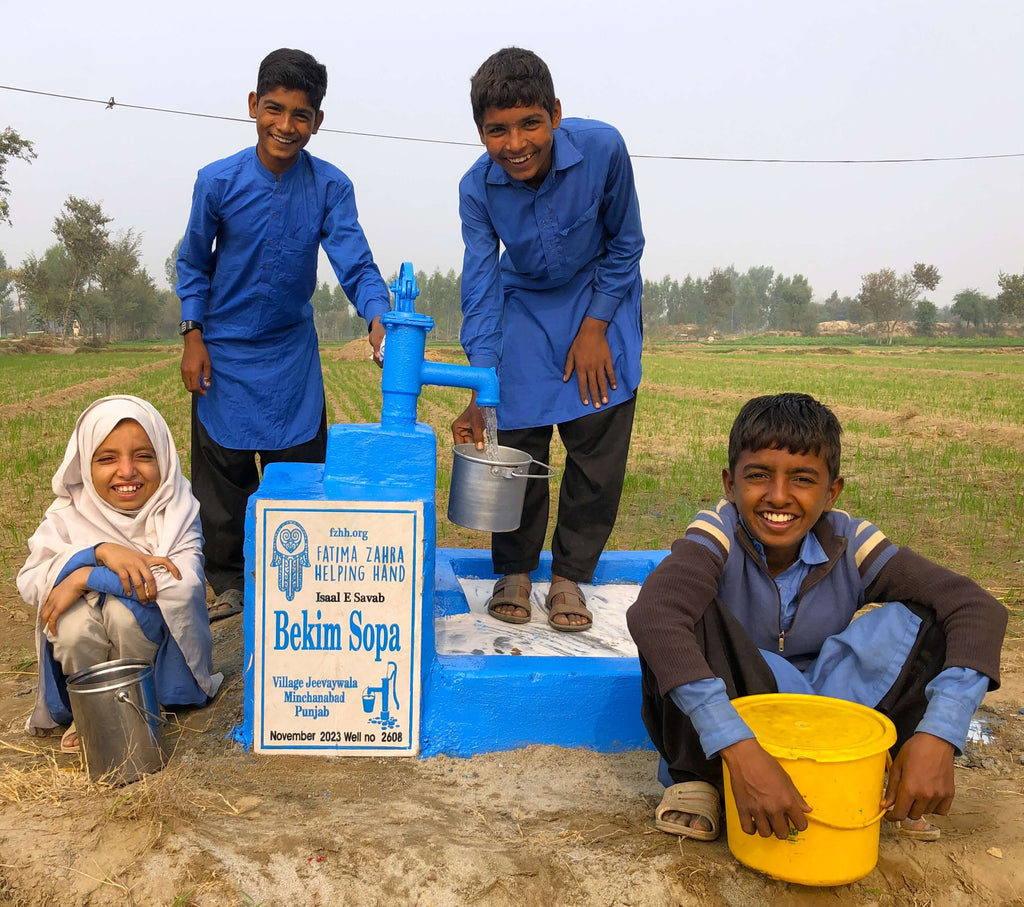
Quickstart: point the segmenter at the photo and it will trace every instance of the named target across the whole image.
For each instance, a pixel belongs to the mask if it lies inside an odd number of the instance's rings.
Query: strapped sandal
[[[941,836],[941,829],[923,819],[915,820],[909,819],[895,821],[897,832],[900,836],[913,840],[925,842],[933,842],[939,840]]]
[[[488,614],[498,620],[514,624],[525,624],[530,622],[532,609],[530,594],[532,587],[529,574],[520,573],[502,576],[495,583],[492,596],[487,603]],[[494,609],[503,606],[513,606],[527,611],[526,616],[518,616],[514,614],[498,612]]]
[[[80,738],[77,731],[75,722],[73,721],[62,735],[60,743],[60,749],[62,753],[75,754],[80,753]]]
[[[548,612],[547,622],[554,629],[561,632],[578,632],[590,629],[593,624],[593,615],[586,606],[585,599],[576,582],[569,580],[560,580],[551,584],[546,601]],[[557,615],[571,615],[583,616],[587,619],[587,623],[578,625],[556,623],[551,619]],[[561,596],[561,601],[554,603],[555,596]]]
[[[672,785],[667,788],[660,803],[655,812],[655,826],[661,831],[681,837],[704,841],[711,841],[717,839],[720,828],[720,798],[718,790],[711,783],[700,781],[691,781]],[[710,826],[710,830],[689,827],[676,819],[664,819],[666,812],[677,812],[706,819]]]
[[[223,619],[242,613],[244,597],[242,591],[237,589],[228,589],[216,597],[215,601],[208,606],[208,618],[211,623]]]

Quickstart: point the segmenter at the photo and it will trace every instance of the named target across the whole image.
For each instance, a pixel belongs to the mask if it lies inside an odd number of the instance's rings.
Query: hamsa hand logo
[[[302,568],[310,566],[307,535],[305,529],[297,522],[290,520],[280,524],[274,535],[271,567],[278,566],[278,587],[285,594],[288,601],[292,601],[296,593],[302,589]]]

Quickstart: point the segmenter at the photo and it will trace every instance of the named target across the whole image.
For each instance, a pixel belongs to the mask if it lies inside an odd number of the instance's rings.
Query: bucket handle
[[[514,467],[512,475],[519,478],[536,479],[549,479],[554,477],[558,472],[549,465],[531,458],[530,464],[524,464]],[[547,474],[540,474],[520,473],[515,470],[529,467],[532,463],[548,471]]]
[[[172,722],[167,721],[163,716],[152,713],[140,706],[132,700],[126,690],[119,690],[114,697],[115,701],[129,705],[141,716],[145,719],[151,719],[168,726],[172,726]]]
[[[887,811],[884,809],[871,819],[859,824],[846,824],[834,823],[810,813],[804,814],[808,820],[832,829],[848,831],[866,829],[876,824],[883,818]]]
[[[813,812],[805,814],[806,818],[819,824],[826,827],[838,830],[860,830],[871,827],[877,823],[885,816],[888,811],[887,809],[882,809],[879,814],[868,820],[862,823],[849,825],[844,824],[834,823],[814,815]],[[888,772],[892,765],[892,758],[889,752],[886,750],[886,772]]]

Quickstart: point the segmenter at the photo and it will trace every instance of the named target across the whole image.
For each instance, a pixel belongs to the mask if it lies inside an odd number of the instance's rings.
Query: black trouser
[[[559,435],[566,451],[566,462],[560,485],[557,520],[552,542],[552,573],[577,582],[589,582],[615,522],[623,485],[635,410],[636,396],[625,402],[558,425]],[[495,574],[529,573],[538,567],[548,526],[549,504],[548,481],[530,478],[527,482],[521,525],[512,532],[492,534],[492,561]],[[549,463],[553,427],[549,425],[517,430],[498,430],[498,443],[523,451],[541,463]]]
[[[716,599],[695,626],[696,637],[713,673],[724,681],[730,700],[741,696],[778,692],[774,676],[747,632],[732,614]],[[641,655],[642,717],[652,741],[666,763],[673,781],[705,780],[722,788],[721,757],[706,758],[693,725],[669,697],[661,697],[656,678]],[[894,722],[898,738],[891,750],[893,756],[914,732],[926,709],[925,687],[943,668],[945,657],[945,636],[932,610],[912,603],[904,604],[922,620],[914,646],[897,680],[875,708]]]
[[[210,437],[198,418],[196,401],[193,395],[191,420],[192,482],[193,491],[200,504],[200,515],[203,532],[206,578],[216,595],[228,589],[244,589],[244,564],[243,547],[245,527],[245,513],[248,500],[259,484],[259,470],[271,462],[319,463],[325,462],[327,434],[326,405],[324,407],[318,432],[311,440],[295,446],[279,450],[244,450],[222,447]],[[261,463],[258,470],[256,462],[257,454]]]

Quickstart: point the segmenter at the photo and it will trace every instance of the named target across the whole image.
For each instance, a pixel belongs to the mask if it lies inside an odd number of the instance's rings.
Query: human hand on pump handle
[[[383,368],[384,354],[384,343],[386,334],[385,329],[380,320],[380,315],[371,320],[369,331],[368,338],[372,350],[371,357],[375,363],[379,368]]]

